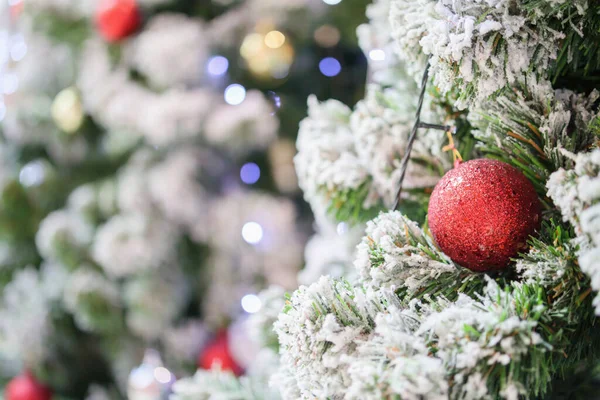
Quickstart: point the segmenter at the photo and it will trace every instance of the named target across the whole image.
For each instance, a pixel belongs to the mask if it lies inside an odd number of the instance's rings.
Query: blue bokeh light
[[[320,60],[319,66],[320,72],[324,75],[328,77],[333,77],[339,74],[341,70],[341,66],[340,62],[336,59],[332,57],[327,57]]]
[[[254,163],[247,163],[242,166],[240,173],[240,177],[243,182],[247,184],[254,184],[259,180],[261,173],[260,169],[258,165]]]
[[[208,73],[214,76],[219,76],[224,75],[227,71],[229,66],[229,62],[227,58],[222,56],[218,55],[210,58],[207,64],[207,69]]]

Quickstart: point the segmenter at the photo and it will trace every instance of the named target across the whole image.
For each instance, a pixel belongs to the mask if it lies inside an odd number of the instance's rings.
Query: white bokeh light
[[[337,225],[336,230],[339,236],[343,235],[348,232],[348,224],[344,222],[341,222]]]
[[[369,58],[374,61],[384,61],[386,57],[385,51],[381,49],[372,49],[369,53]]]
[[[22,168],[19,174],[19,180],[22,185],[28,187],[37,186],[44,182],[45,174],[44,164],[40,161],[35,161],[30,163],[29,163]]]
[[[224,96],[226,102],[231,105],[237,105],[241,104],[244,100],[246,96],[246,90],[243,85],[237,84],[231,84],[225,89]]]
[[[172,375],[170,371],[167,368],[163,367],[158,367],[154,369],[154,378],[159,382],[165,384],[165,383],[169,383],[172,379]]]
[[[18,61],[22,60],[25,56],[27,52],[27,46],[22,35],[17,35],[15,38],[13,43],[10,48],[10,56],[13,61]]]
[[[261,301],[258,296],[257,296],[253,294],[249,294],[244,296],[241,300],[241,305],[244,311],[248,313],[255,313],[259,311],[261,309],[262,305]]]
[[[343,0],[323,0],[323,2],[329,5],[334,5],[338,4]]]
[[[253,222],[247,222],[242,228],[242,236],[245,241],[250,244],[258,244],[262,240],[263,236],[263,230],[260,224]]]

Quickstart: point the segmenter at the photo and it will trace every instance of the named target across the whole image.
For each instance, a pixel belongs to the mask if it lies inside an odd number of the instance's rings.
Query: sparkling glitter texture
[[[530,181],[517,169],[503,162],[487,159],[478,159],[463,163],[450,171],[438,182],[431,196],[428,213],[428,219],[431,232],[440,249],[458,264],[474,271],[482,272],[500,270],[508,266],[511,258],[526,249],[526,240],[539,228],[541,221],[541,205],[534,188]]]

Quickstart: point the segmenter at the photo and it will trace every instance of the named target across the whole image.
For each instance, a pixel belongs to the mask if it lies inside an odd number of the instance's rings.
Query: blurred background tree
[[[354,104],[363,94],[367,63],[355,40],[355,27],[365,19],[366,0],[338,0],[8,0],[1,3],[0,72],[1,95],[0,194],[0,381],[7,400],[124,398],[139,395],[161,396],[176,377],[216,363],[239,374],[250,367],[254,355],[245,324],[247,316],[263,306],[256,293],[273,283],[292,290],[303,261],[303,248],[312,227],[310,210],[302,203],[292,161],[298,122],[306,115],[306,98],[310,94]]]

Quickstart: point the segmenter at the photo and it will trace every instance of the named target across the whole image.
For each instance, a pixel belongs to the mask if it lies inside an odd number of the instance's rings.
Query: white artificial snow
[[[173,225],[162,219],[139,213],[116,214],[97,230],[91,250],[91,254],[95,262],[99,264],[110,277],[121,277],[144,271],[151,271],[171,262],[175,254],[178,231]]]
[[[93,332],[101,332],[112,329],[117,330],[120,326],[113,324],[114,320],[119,318],[120,314],[121,302],[119,289],[116,283],[109,280],[100,272],[89,267],[84,267],[79,268],[70,275],[66,284],[63,296],[63,300],[66,310],[73,314],[74,319],[78,327],[84,331]]]
[[[368,176],[365,168],[358,161],[354,147],[353,136],[350,130],[349,123],[351,111],[347,106],[335,100],[319,103],[315,95],[308,98],[308,116],[300,124],[297,142],[298,153],[294,159],[299,185],[304,192],[305,199],[310,203],[320,203],[320,198],[324,195],[323,191],[342,191],[348,189],[356,189],[367,180]]]
[[[221,104],[207,117],[204,128],[204,136],[209,143],[226,149],[235,155],[244,154],[253,150],[264,150],[277,136],[279,121],[274,114],[274,110],[262,93],[256,90],[250,90],[241,104],[237,105]]]
[[[126,283],[123,289],[123,301],[127,308],[126,323],[131,332],[147,340],[155,340],[172,325],[175,319],[179,316],[189,297],[189,284],[180,269],[170,265],[152,273],[130,278]]]
[[[575,170],[566,170],[562,169],[552,174],[547,184],[548,194],[561,211],[564,220],[573,224],[579,236],[580,251],[579,256],[579,263],[581,270],[591,278],[591,287],[596,291],[600,291],[600,150],[597,149],[589,153],[581,153],[575,156]],[[597,315],[600,315],[600,295],[597,294],[594,300]]]
[[[91,245],[93,237],[93,226],[83,219],[82,215],[66,210],[59,210],[48,214],[44,220],[40,223],[35,239],[38,250],[41,255],[51,260],[56,260],[60,258],[62,252],[68,249],[73,249],[84,250]]]
[[[204,67],[208,54],[208,46],[201,22],[181,14],[174,14],[162,13],[149,20],[140,34],[132,38],[125,46],[124,54],[129,64],[146,77],[151,85],[157,88],[175,87],[199,82],[203,74]]]
[[[365,209],[379,203],[391,205],[395,198],[401,163],[414,119],[415,105],[418,98],[414,85],[408,83],[394,88],[385,88],[375,85],[369,86],[365,99],[359,102],[352,113],[345,105],[333,100],[319,104],[314,96],[309,98],[309,116],[301,122],[297,141],[298,155],[294,158],[300,185],[308,202],[315,208],[327,202],[332,194],[355,190],[369,182],[368,193],[362,205]],[[435,171],[448,166],[441,151],[445,138],[443,134],[437,131],[422,130],[415,144],[411,156],[429,164],[430,168],[416,163],[409,163],[404,187],[415,188],[434,186],[439,177]],[[436,114],[426,104],[423,116],[435,118]]]
[[[423,253],[416,247],[410,244],[411,237],[417,240],[424,240],[424,234],[416,224],[397,211],[380,214],[376,219],[368,222],[365,236],[357,248],[357,255],[354,264],[358,271],[363,283],[374,287],[407,288],[409,292],[415,292],[424,284],[444,273],[452,273],[458,271],[453,264],[448,264],[433,260]],[[373,253],[384,259],[374,266],[373,258]]]
[[[430,55],[431,73],[435,84],[444,93],[456,88],[462,93],[455,106],[462,109],[486,99],[495,94],[502,88],[525,82],[531,65],[535,65],[535,74],[543,77],[551,62],[556,59],[560,41],[566,35],[550,28],[545,20],[539,20],[535,25],[527,19],[527,12],[507,0],[482,1],[478,0],[395,0],[392,6],[390,20],[399,58],[409,64],[422,67],[420,74],[418,69],[413,73],[417,79],[423,71],[425,58]],[[486,18],[481,21],[482,14]]]

